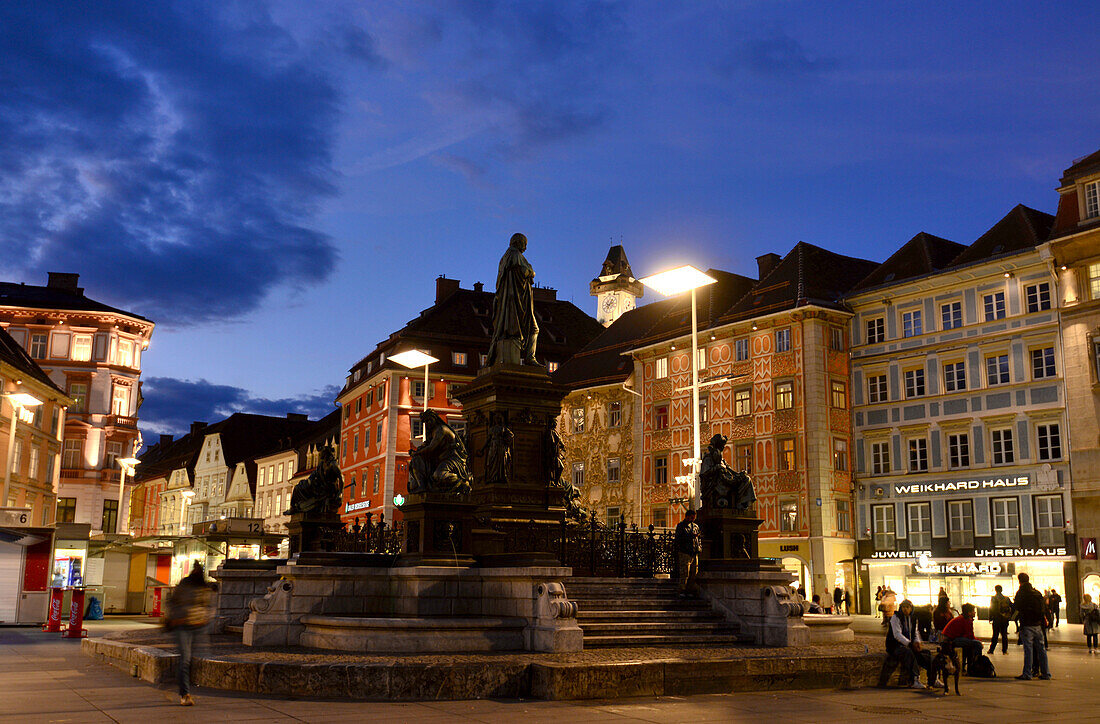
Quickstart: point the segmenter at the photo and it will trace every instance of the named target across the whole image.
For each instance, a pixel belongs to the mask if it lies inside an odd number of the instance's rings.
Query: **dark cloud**
[[[339,23],[329,31],[329,42],[336,50],[354,60],[364,63],[369,66],[378,69],[386,67],[387,63],[378,51],[376,39],[363,28],[346,22]]]
[[[143,380],[142,391],[144,401],[140,410],[141,425],[147,442],[155,441],[155,434],[166,433],[178,435],[186,433],[193,421],[216,422],[236,412],[244,412],[280,416],[290,412],[308,414],[311,419],[319,419],[334,410],[334,400],[340,388],[334,385],[323,388],[314,394],[276,399],[254,397],[245,389],[233,386],[216,384],[203,380],[183,380],[166,377],[151,377]]]
[[[754,75],[770,79],[797,80],[818,76],[834,70],[838,64],[836,59],[816,56],[806,50],[799,41],[782,32],[777,32],[767,37],[755,38],[742,42],[733,52],[717,65],[717,69],[726,76],[739,71],[746,71]]]
[[[332,81],[288,33],[274,24],[261,4],[151,3],[135,1],[95,3],[8,3],[0,5],[0,244],[0,274],[41,279],[47,270],[75,271],[94,295],[162,322],[191,323],[236,316],[255,308],[275,286],[297,288],[324,280],[337,263],[331,240],[310,227],[319,203],[335,191],[331,157],[339,99]],[[370,36],[351,27],[339,39],[344,52],[367,59],[376,57]]]

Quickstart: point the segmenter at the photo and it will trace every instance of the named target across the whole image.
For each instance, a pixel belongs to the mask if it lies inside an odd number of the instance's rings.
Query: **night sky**
[[[350,366],[433,301],[436,275],[492,285],[497,261],[514,231],[527,233],[538,281],[594,314],[587,288],[611,243],[623,243],[637,275],[686,262],[755,276],[757,254],[788,251],[799,240],[879,261],[920,230],[968,244],[1019,202],[1053,213],[1059,175],[1074,159],[1100,149],[1100,4],[1094,2],[882,3],[726,2],[248,2],[7,2],[0,12],[0,279],[44,285],[47,271],[77,271],[89,296],[148,316],[159,324],[144,360],[145,432],[180,432],[193,420],[214,420],[233,411],[326,413]]]

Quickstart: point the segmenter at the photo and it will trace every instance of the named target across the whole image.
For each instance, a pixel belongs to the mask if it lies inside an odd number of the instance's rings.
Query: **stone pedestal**
[[[564,490],[549,485],[544,443],[548,422],[557,420],[565,392],[552,383],[545,367],[498,364],[486,370],[455,395],[463,406],[469,444],[469,465],[473,479],[471,500],[476,506],[472,538],[473,552],[484,565],[550,565],[555,560],[551,534],[560,527],[565,515]],[[506,481],[491,479],[483,452],[491,427],[501,421],[513,434],[512,457]]]
[[[338,530],[343,528],[343,524],[338,513],[332,512],[324,514],[296,513],[292,515],[286,525],[289,533],[289,552],[292,557],[297,554],[304,551],[325,551],[332,550],[333,534]]]
[[[469,501],[467,496],[439,493],[426,493],[421,495],[411,494],[408,501],[401,507],[405,532],[404,553],[399,557],[398,565],[467,566],[474,562],[472,554],[472,533],[474,525],[474,504]]]
[[[756,559],[758,555],[758,529],[764,520],[755,517],[738,514],[728,509],[720,509],[704,508],[700,515],[700,525],[704,543],[704,549],[701,558],[708,560],[736,559],[747,560]]]

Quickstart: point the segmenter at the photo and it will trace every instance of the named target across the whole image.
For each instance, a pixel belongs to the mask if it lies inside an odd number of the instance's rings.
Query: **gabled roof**
[[[187,469],[189,475],[193,475],[193,469],[202,445],[206,429],[205,427],[195,432],[191,432],[166,444],[159,442],[147,447],[138,457],[141,462],[135,469],[135,480],[139,482],[169,474],[174,470],[181,468]]]
[[[64,394],[51,380],[48,376],[30,356],[4,329],[0,326],[0,360],[10,365],[23,374],[48,386],[59,393]]]
[[[1052,215],[1018,204],[992,227],[950,262],[952,267],[970,264],[1030,249],[1044,242],[1049,238],[1054,220]]]
[[[844,308],[840,300],[844,294],[873,271],[879,264],[867,260],[838,254],[804,242],[799,242],[775,267],[721,317],[720,322],[724,323],[760,316],[810,304],[839,309]]]
[[[290,440],[308,428],[312,423],[304,416],[278,417],[238,412],[223,420],[207,427],[203,431],[204,437],[213,434],[220,434],[223,459],[228,467],[233,467],[239,462],[251,460],[269,450]]]
[[[609,250],[601,269],[600,276],[604,277],[618,274],[622,274],[628,277],[634,277],[624,249],[621,245],[613,245]]]
[[[1079,177],[1100,171],[1100,150],[1099,150],[1078,160],[1065,170],[1061,182],[1062,186],[1073,182]]]
[[[54,309],[76,311],[105,312],[124,315],[139,320],[150,321],[140,315],[113,307],[86,297],[81,288],[66,288],[54,286],[39,286],[0,281],[0,306],[8,306],[38,309]]]
[[[847,294],[853,294],[868,289],[909,279],[942,270],[949,266],[953,260],[968,247],[925,232],[920,232],[911,239],[855,286]]]

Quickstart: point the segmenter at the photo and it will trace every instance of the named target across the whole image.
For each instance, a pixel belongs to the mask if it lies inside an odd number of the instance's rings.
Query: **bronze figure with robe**
[[[426,410],[420,413],[420,419],[425,428],[425,441],[421,446],[411,449],[408,476],[408,492],[414,494],[431,492],[457,493],[462,494],[469,491],[470,476],[467,466],[467,451],[462,438],[433,410]]]
[[[292,492],[289,507],[285,514],[306,513],[315,514],[338,513],[342,502],[342,476],[336,461],[335,451],[331,445],[325,445],[321,451],[319,464],[306,479],[296,484]]]
[[[509,248],[500,259],[493,306],[493,331],[488,358],[489,365],[500,363],[532,365],[538,365],[535,355],[539,328],[534,313],[532,286],[535,272],[524,256],[528,240],[523,234],[517,233],[511,237]]]
[[[723,459],[722,453],[726,446],[727,438],[720,434],[714,434],[705,453],[703,454],[699,477],[702,485],[702,499],[704,508],[725,508],[737,511],[747,511],[756,501],[755,490],[751,479],[746,472],[736,471]]]

